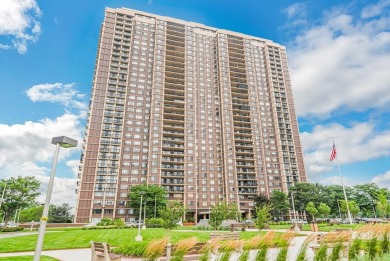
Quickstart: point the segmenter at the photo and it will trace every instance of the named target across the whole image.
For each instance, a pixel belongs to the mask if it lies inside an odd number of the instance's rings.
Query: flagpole
[[[337,154],[336,155],[335,157],[337,162],[340,178],[343,190],[344,197],[346,204],[347,211],[349,222],[352,226],[352,219],[349,207],[349,205],[348,201],[344,184],[343,179],[339,162]],[[334,144],[334,140],[332,136],[333,144]],[[336,145],[332,145],[334,146]]]

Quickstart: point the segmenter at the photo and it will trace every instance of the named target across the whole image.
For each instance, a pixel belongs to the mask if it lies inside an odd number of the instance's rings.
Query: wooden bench
[[[110,252],[110,248],[108,244],[103,242],[97,242],[91,241],[92,259],[90,260],[95,261],[100,261],[98,260],[106,261],[117,260],[121,260],[121,256],[119,255],[114,254]]]
[[[235,224],[231,224],[230,227],[230,231],[233,232],[237,229],[235,228],[241,228],[242,231],[246,231],[247,227],[247,226],[246,224],[242,224],[239,223]]]
[[[221,240],[239,240],[239,233],[235,232],[229,232],[225,233],[211,233],[210,235],[210,239],[215,239],[217,238]]]

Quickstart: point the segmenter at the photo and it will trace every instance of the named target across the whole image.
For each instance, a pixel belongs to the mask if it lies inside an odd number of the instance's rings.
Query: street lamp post
[[[342,221],[342,217],[340,208],[339,204],[339,200],[337,199],[338,210],[339,212],[340,218]]]
[[[6,182],[3,189],[2,196],[0,202],[0,210],[2,205],[2,204],[4,200],[5,193],[6,191],[7,184]]]
[[[375,219],[377,218],[375,209],[375,205],[373,204],[372,206]]]
[[[54,156],[51,174],[48,186],[45,203],[41,219],[39,231],[37,244],[36,245],[34,256],[34,261],[40,261],[40,259],[44,238],[45,230],[48,218],[49,206],[53,187],[56,168],[58,157],[60,147],[66,148],[77,147],[77,140],[72,139],[64,136],[58,137],[52,137],[52,144],[56,145],[55,155]]]
[[[18,216],[18,212],[19,214],[21,209],[19,208],[18,208],[15,213],[14,218],[14,219],[13,223],[16,224],[17,224]]]
[[[295,208],[294,198],[294,194],[291,190],[292,206],[293,204],[294,219],[295,219],[294,222],[294,230],[297,234],[298,232],[299,234],[300,230],[297,225],[297,220]]]
[[[146,230],[146,220],[145,222],[146,218],[146,209],[147,197],[145,197],[144,206],[144,216],[143,221],[142,230]]]
[[[154,204],[155,202],[154,207],[154,217],[156,218],[157,202],[156,203],[157,196],[155,196],[155,198],[154,202],[155,200]]]
[[[142,241],[141,230],[141,226],[142,210],[142,204],[143,196],[145,193],[146,192],[143,191],[139,192],[139,193],[141,197],[140,200],[139,220],[138,229],[138,234],[135,238],[135,241]]]

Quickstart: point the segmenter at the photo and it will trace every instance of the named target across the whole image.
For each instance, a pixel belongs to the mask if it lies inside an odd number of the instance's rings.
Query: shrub
[[[118,228],[124,228],[125,226],[125,222],[121,219],[118,218],[114,220],[114,225]]]
[[[12,232],[21,231],[25,229],[21,227],[8,227],[6,228],[2,228],[0,231],[3,232]]]
[[[195,218],[193,217],[189,217],[189,219],[188,217],[186,221],[189,222],[195,222]]]
[[[111,218],[104,217],[97,225],[98,226],[107,226],[114,225],[114,220],[113,222]]]
[[[144,250],[147,244],[147,243],[143,241],[144,242],[131,242],[131,244],[127,245],[122,245],[118,247],[112,249],[112,252],[118,254],[126,256],[134,256],[139,257],[143,256]]]
[[[149,218],[151,219],[146,219],[146,226],[149,227],[158,228],[163,227],[164,221],[162,218]]]
[[[119,227],[115,225],[111,225],[107,226],[94,226],[81,228],[84,230],[92,230],[107,229],[123,229],[127,227]]]

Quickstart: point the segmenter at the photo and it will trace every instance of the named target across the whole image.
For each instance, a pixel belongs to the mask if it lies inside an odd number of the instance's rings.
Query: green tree
[[[154,217],[159,215],[159,209],[161,208],[165,209],[166,204],[167,200],[166,195],[167,197],[167,192],[163,188],[156,185],[150,185],[142,184],[140,185],[132,186],[129,195],[129,206],[134,209],[134,213],[137,217],[139,215],[140,201],[141,196],[140,195],[141,190],[146,193],[143,196],[142,210],[143,208],[143,211],[146,203],[146,218]]]
[[[20,214],[20,218],[19,221],[22,222],[29,222],[34,221],[39,222],[43,212],[43,206],[34,205],[27,207],[28,208],[22,210]]]
[[[163,220],[163,227],[168,231],[173,229],[177,227],[179,222],[184,215],[185,217],[185,212],[186,210],[182,202],[178,201],[168,201],[165,207],[166,208],[160,208],[159,213],[160,216]]]
[[[222,221],[229,219],[235,219],[235,220],[239,219],[240,215],[238,208],[236,203],[229,203],[229,205],[226,201],[220,202],[222,201],[218,201],[211,209],[211,211],[209,221],[211,226],[215,229],[219,229],[222,223]]]
[[[3,179],[0,182],[0,188],[1,194],[6,184],[6,188],[4,196],[4,201],[1,206],[1,210],[3,211],[4,215],[5,227],[10,219],[11,219],[18,209],[23,209],[34,203],[39,194],[38,190],[40,186],[40,182],[33,177],[13,177],[7,180]]]
[[[291,192],[294,192],[294,198],[295,206],[300,209],[305,208],[305,207],[310,201],[314,203],[315,205],[319,205],[322,202],[328,203],[328,193],[326,190],[327,187],[323,185],[316,183],[296,183],[295,185],[289,188],[289,193],[290,191],[289,197],[291,197]]]
[[[322,218],[324,218],[328,217],[331,211],[330,207],[325,203],[320,203],[320,205],[318,207],[318,211]]]
[[[270,205],[263,205],[263,206],[255,208],[256,212],[256,220],[255,220],[257,228],[260,230],[265,228],[267,224],[271,219],[271,214],[272,206]]]
[[[377,209],[379,212],[381,217],[385,218],[387,215],[389,211],[389,209],[388,192],[385,190],[381,190],[375,193],[375,197],[377,201],[377,206],[376,204]]]
[[[68,206],[70,205],[65,203],[59,206],[52,204],[49,208],[49,218],[48,222],[51,223],[72,223],[73,221],[73,216],[71,213],[72,207]]]
[[[211,208],[210,213],[209,221],[211,226],[215,229],[218,230],[222,223],[222,221],[226,219],[227,210],[227,206],[226,202],[216,202],[216,204]]]
[[[226,219],[231,219],[239,221],[241,217],[241,215],[238,209],[238,207],[236,203],[234,202],[227,204],[227,210]]]
[[[264,194],[260,194],[256,196],[255,196],[254,200],[253,200],[255,204],[256,207],[261,207],[265,205],[269,205],[270,203],[270,201],[268,197]]]
[[[316,217],[316,216],[318,213],[318,211],[313,202],[309,202],[306,207],[306,210],[309,214],[310,215],[312,216],[312,219],[315,223]]]
[[[280,221],[282,214],[283,216],[288,209],[289,207],[289,205],[287,196],[288,195],[283,192],[275,190],[273,191],[272,192],[270,198],[270,202],[273,208],[272,213],[273,211],[273,216],[277,216]]]
[[[360,209],[359,207],[354,200],[348,200],[348,206],[352,217],[354,217],[359,213]],[[345,200],[340,200],[340,211],[343,213],[347,214],[347,205]]]
[[[387,191],[389,190],[380,188],[374,183],[366,183],[368,184],[355,185],[352,189],[352,193],[351,195],[349,194],[353,200],[355,200],[361,211],[364,217],[365,216],[374,216],[374,209],[376,205],[377,201],[377,196],[376,196],[381,190],[389,192]]]

